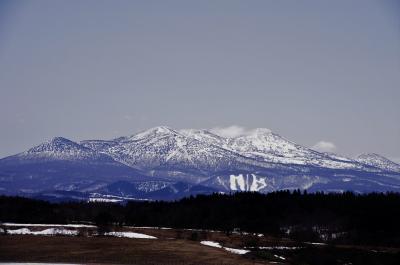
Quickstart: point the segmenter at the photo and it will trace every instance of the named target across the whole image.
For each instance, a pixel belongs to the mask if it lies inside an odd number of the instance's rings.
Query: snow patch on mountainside
[[[259,179],[255,174],[244,174],[235,175],[231,174],[230,177],[230,189],[234,191],[259,191],[263,189],[267,186],[265,179],[265,178],[260,177]]]

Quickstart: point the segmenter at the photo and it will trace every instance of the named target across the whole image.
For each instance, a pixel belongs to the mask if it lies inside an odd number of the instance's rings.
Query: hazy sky
[[[73,140],[114,138],[158,125],[166,125],[175,128],[208,128],[232,126],[229,130],[244,130],[259,127],[269,128],[287,138],[306,146],[315,146],[347,155],[353,155],[364,152],[376,152],[392,158],[400,158],[400,2],[395,0],[289,1],[99,1],[0,1],[0,157],[10,155],[24,150],[54,136],[63,136]]]

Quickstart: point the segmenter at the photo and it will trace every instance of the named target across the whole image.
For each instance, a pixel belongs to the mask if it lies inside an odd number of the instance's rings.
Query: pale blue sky
[[[0,1],[0,157],[20,152],[53,136],[62,136],[75,140],[94,138],[106,139],[131,134],[139,130],[159,125],[165,125],[177,128],[209,128],[236,125],[248,128],[265,127],[303,145],[312,146],[321,140],[335,144],[337,153],[352,155],[364,152],[376,152],[392,158],[400,158],[400,3],[394,0],[282,1],[43,1]]]

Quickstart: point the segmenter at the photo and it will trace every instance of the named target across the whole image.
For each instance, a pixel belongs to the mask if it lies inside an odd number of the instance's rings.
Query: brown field
[[[182,233],[172,230],[150,230],[134,229],[136,231],[160,237],[156,240],[142,239],[134,239],[110,237],[81,237],[14,235],[6,235],[0,236],[0,261],[25,262],[55,262],[105,264],[164,264],[168,265],[211,264],[219,265],[226,264],[269,264],[261,261],[252,260],[243,256],[230,253],[224,250],[201,245],[198,241],[183,239],[166,239],[172,238],[178,233],[182,238],[193,233],[188,230]],[[214,233],[217,235],[221,233]]]
[[[135,228],[130,228],[115,229],[115,231],[129,231],[141,233],[154,236],[160,239],[180,239],[193,240],[193,236],[196,236],[195,241],[207,240],[214,241],[221,243],[225,247],[241,248],[255,244],[259,246],[296,246],[299,244],[289,239],[273,237],[267,235],[260,237],[251,234],[247,234],[233,233],[228,235],[222,232],[215,231],[213,232],[203,230],[173,229],[161,229]]]
[[[27,235],[0,235],[0,262],[37,262],[60,263],[101,264],[123,264],[154,265],[158,264],[171,265],[221,265],[236,264],[251,265],[272,264],[265,260],[279,261],[281,265],[282,260],[277,259],[270,255],[266,258],[258,256],[253,252],[243,255],[234,254],[222,249],[201,245],[200,241],[204,240],[217,241],[225,247],[240,248],[256,246],[295,246],[310,247],[310,245],[283,238],[278,238],[265,235],[261,237],[254,235],[243,233],[226,234],[222,232],[178,229],[139,228],[130,227],[113,227],[112,231],[128,231],[141,233],[154,236],[159,239],[137,239],[97,236],[92,236],[97,232],[97,228],[79,228],[81,236],[49,236]],[[387,253],[391,259],[397,259],[393,256],[400,252],[400,248],[392,248],[373,246],[335,245],[335,251],[342,250],[362,251],[368,255],[377,251]],[[309,255],[313,255],[328,247],[324,245],[314,246]],[[42,227],[30,227],[30,231],[39,231],[45,229]],[[291,264],[298,264],[290,260],[284,260]]]

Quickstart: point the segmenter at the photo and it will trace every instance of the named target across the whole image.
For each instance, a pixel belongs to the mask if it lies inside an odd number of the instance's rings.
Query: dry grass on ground
[[[241,264],[245,265],[264,264],[268,263],[256,262],[248,259],[242,256],[233,254],[220,249],[204,246],[195,241],[179,239],[174,240],[162,239],[153,240],[120,238],[108,237],[69,237],[57,236],[47,237],[43,236],[13,235],[0,236],[0,261],[37,262],[58,262],[81,263],[123,264],[152,265],[150,264],[180,265],[199,264],[197,265],[219,264]]]
[[[256,235],[244,233],[245,234],[235,233],[227,235],[226,233],[216,231],[212,232],[203,230],[171,229],[164,229],[132,228],[122,228],[121,231],[131,231],[151,235],[161,239],[172,239],[170,238],[179,239],[195,240],[199,241],[204,240],[216,241],[220,243],[225,247],[242,248],[246,246],[250,246],[254,245],[261,246],[296,246],[299,244],[289,239],[273,237],[266,235],[260,237]]]

